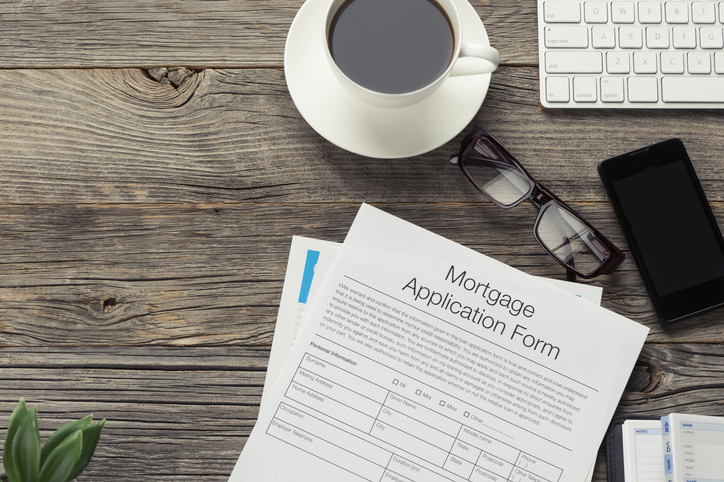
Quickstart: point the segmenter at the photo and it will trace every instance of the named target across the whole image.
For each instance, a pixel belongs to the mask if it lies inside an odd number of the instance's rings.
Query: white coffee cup
[[[499,54],[496,49],[488,45],[465,42],[462,22],[454,0],[435,0],[445,13],[449,19],[454,42],[452,55],[449,64],[443,73],[423,87],[409,92],[391,94],[375,91],[361,85],[348,77],[336,63],[330,50],[329,41],[330,30],[337,12],[347,0],[330,0],[326,18],[324,35],[322,39],[327,60],[338,81],[353,95],[362,101],[378,107],[391,108],[406,107],[419,102],[431,95],[448,77],[452,76],[485,74],[493,72],[498,66],[499,60]]]

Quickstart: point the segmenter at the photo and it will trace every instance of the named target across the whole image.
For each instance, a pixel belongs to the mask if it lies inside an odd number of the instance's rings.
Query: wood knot
[[[148,70],[148,73],[151,78],[162,84],[170,84],[177,88],[189,77],[193,75],[195,72],[185,67],[160,67],[158,68],[153,68]]]
[[[662,375],[656,366],[652,365],[636,365],[633,370],[624,391],[631,392],[636,392],[649,393],[656,389],[660,382],[660,379]]]
[[[101,313],[110,313],[116,309],[120,304],[120,303],[116,297],[111,296],[103,299],[92,301],[91,305],[94,310]]]
[[[102,310],[105,312],[109,312],[113,310],[118,305],[118,301],[113,297],[111,297],[104,300],[103,299],[102,306]]]

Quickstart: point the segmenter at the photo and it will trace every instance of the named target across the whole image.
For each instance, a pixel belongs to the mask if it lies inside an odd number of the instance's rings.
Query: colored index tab
[[[315,272],[315,268],[320,256],[320,251],[312,250],[308,250],[303,273],[302,282],[300,290],[298,302],[306,304],[310,291]]]

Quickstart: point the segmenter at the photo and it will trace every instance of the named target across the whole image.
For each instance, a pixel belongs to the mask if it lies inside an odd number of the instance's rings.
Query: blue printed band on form
[[[301,303],[306,304],[311,288],[315,272],[315,268],[320,256],[320,251],[312,250],[308,250],[304,268],[301,287],[298,302]]]

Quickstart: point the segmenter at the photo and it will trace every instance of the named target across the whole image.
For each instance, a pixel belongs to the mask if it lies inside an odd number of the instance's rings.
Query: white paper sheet
[[[287,356],[291,350],[308,307],[314,299],[319,286],[339,251],[342,244],[299,236],[294,236],[292,240],[277,320],[262,398],[261,406],[264,406],[269,392],[282,368]]]
[[[661,418],[660,424],[662,431],[662,453],[664,457],[664,480],[678,482],[724,482],[724,461],[722,457],[724,453],[724,419],[720,416],[674,413]]]
[[[291,351],[308,306],[313,301],[319,286],[329,270],[342,244],[301,236],[293,236],[291,244],[283,288],[262,398],[261,406],[265,405],[268,394],[273,386],[287,356]],[[599,306],[602,298],[602,288],[595,286],[553,279],[541,278],[545,281]]]
[[[623,422],[622,436],[624,463],[624,476],[626,482],[664,482],[664,466],[661,423],[659,420],[642,420],[630,419]]]
[[[365,205],[360,211],[313,305],[230,479],[234,481],[388,481],[419,482],[495,480],[577,482],[585,478],[648,330],[644,327],[489,258]]]

